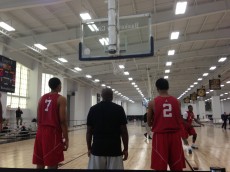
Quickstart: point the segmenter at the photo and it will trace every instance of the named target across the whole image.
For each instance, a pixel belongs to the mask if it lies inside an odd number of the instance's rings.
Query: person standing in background
[[[222,128],[224,128],[226,130],[227,121],[228,117],[225,111],[224,114],[221,115],[221,117],[223,121]]]
[[[24,113],[22,111],[19,106],[18,109],[16,111],[16,116],[17,126],[20,126],[18,124],[20,119],[20,125],[22,125],[22,119],[21,115]]]

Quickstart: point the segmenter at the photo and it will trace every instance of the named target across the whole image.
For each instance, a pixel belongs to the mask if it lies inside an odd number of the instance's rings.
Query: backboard
[[[153,39],[151,29],[151,14],[141,14],[143,15],[124,16],[119,18],[116,37],[117,37],[117,42],[116,46],[117,48],[116,53],[110,53],[109,48],[108,19],[104,19],[88,20],[82,24],[82,36],[81,41],[79,44],[79,60],[83,61],[98,60],[112,60],[128,58],[133,58],[150,57],[154,55]]]

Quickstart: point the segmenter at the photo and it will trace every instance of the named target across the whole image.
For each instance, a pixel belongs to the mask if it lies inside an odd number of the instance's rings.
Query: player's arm
[[[93,128],[92,126],[87,125],[86,139],[88,151],[88,156],[92,155],[91,154],[91,148],[92,142]]]
[[[88,151],[88,155],[90,158],[91,152],[92,143],[93,131],[93,122],[94,120],[92,118],[93,112],[92,108],[90,108],[87,118],[87,126],[86,139]]]
[[[124,161],[128,159],[128,145],[129,139],[127,127],[126,125],[121,125],[120,128],[121,132],[121,136],[124,148],[123,152],[124,158],[123,159]]]
[[[67,150],[69,145],[68,131],[67,118],[66,108],[67,104],[66,98],[62,96],[59,96],[59,115],[60,123],[63,135],[65,147],[64,150]]]
[[[37,125],[39,125],[39,110],[41,98],[40,98],[38,102],[37,111]]]
[[[149,102],[148,107],[147,118],[147,122],[149,127],[152,127],[152,125],[154,118],[154,112],[153,114],[154,110],[154,100],[153,100]]]

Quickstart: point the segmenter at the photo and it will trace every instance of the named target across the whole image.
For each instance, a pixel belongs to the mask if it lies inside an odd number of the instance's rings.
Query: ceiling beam
[[[154,14],[153,13],[152,21],[153,25],[159,25],[165,23],[169,23],[181,20],[191,19],[200,16],[205,16],[217,13],[221,13],[221,12],[230,10],[230,6],[226,6],[226,4],[222,1],[217,1],[215,2],[207,3],[200,5],[199,4],[196,8],[188,7],[187,11],[189,12],[184,15],[180,16],[172,15],[173,11],[171,10]],[[80,33],[80,27],[73,29],[60,31],[49,33],[40,34],[36,35],[38,36],[42,39],[46,40],[47,45],[48,44],[61,43],[71,41],[79,40],[81,36]],[[26,44],[32,40],[34,35],[28,37],[18,38],[19,41],[23,41]],[[18,49],[23,48],[24,47],[14,47]]]
[[[64,3],[72,0],[47,0],[49,1],[45,0],[1,0],[0,3],[0,11],[8,11],[20,9],[31,8],[31,7],[44,6],[54,4],[60,3]]]

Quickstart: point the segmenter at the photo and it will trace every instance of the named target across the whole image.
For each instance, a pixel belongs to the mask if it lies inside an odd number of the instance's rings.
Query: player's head
[[[169,88],[169,84],[167,80],[163,78],[159,78],[156,82],[155,85],[157,88],[158,92],[161,91],[167,91]]]
[[[101,95],[103,100],[106,101],[112,101],[113,99],[113,93],[112,89],[108,88],[103,88],[105,89],[102,89]]]
[[[188,105],[188,109],[189,111],[193,111],[193,106],[192,105]]]
[[[50,89],[53,91],[60,92],[61,90],[61,82],[59,78],[54,77],[50,79],[48,84],[49,84]]]

